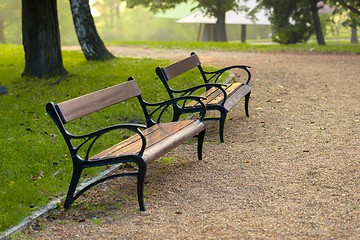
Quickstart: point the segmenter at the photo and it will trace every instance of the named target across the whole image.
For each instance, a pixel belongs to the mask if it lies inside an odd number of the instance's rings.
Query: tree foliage
[[[257,0],[260,7],[264,7],[270,10],[270,20],[272,24],[273,32],[273,39],[274,41],[287,44],[301,42],[306,42],[313,33],[316,33],[319,46],[325,44],[325,42],[318,13],[318,10],[321,6],[321,4],[326,3],[332,5],[336,5],[338,9],[343,9],[351,11],[347,24],[353,28],[359,25],[360,20],[359,16],[360,12],[360,0],[323,0],[325,1],[317,0]]]
[[[215,24],[214,28],[213,37],[214,41],[227,41],[226,31],[225,16],[226,12],[232,10],[238,11],[238,1],[234,0],[199,0],[197,1],[198,3],[197,8],[201,9],[201,11],[207,15],[213,16],[217,18],[217,22]]]
[[[270,10],[270,14],[269,19],[272,24],[273,32],[272,39],[276,42],[287,44],[302,42],[306,42],[309,38],[313,31],[311,21],[310,8],[307,0],[300,1],[292,0],[259,0],[260,6]]]
[[[329,0],[331,4],[339,5],[343,8],[349,10],[353,13],[358,16],[360,15],[360,0]]]
[[[9,0],[1,0],[0,3],[0,43],[4,43],[6,42],[5,33],[5,29],[9,26],[17,21],[20,14],[21,9],[21,5],[19,1]]]
[[[198,2],[197,8],[201,9],[205,14],[212,16],[217,17],[218,13],[221,12],[226,12],[231,10],[235,10],[236,12],[239,8],[238,5],[238,1],[234,0],[199,0],[195,2]]]
[[[195,8],[201,9],[203,13],[207,15],[216,17],[217,12],[222,11],[237,10],[238,8],[237,0],[195,0],[193,1],[198,4]],[[133,7],[137,5],[142,5],[150,8],[150,10],[155,12],[158,11],[163,11],[168,9],[173,8],[178,4],[183,2],[187,2],[189,0],[126,0],[128,7]],[[247,1],[243,0],[241,1]]]
[[[344,22],[344,25],[347,25],[355,28],[360,25],[360,0],[329,0],[329,3],[337,7],[336,8],[335,14],[336,13],[347,11],[350,13],[348,14],[349,18]]]
[[[120,26],[115,25],[117,20],[120,19],[121,13],[121,7],[123,3],[122,1],[116,0],[105,0],[107,1],[99,0],[95,0],[97,1],[93,1],[91,6],[96,8],[97,10],[101,15],[101,17],[107,26],[111,29],[115,29]]]
[[[351,43],[353,43],[357,44],[358,42],[358,38],[357,34],[358,30],[357,31],[359,24],[360,26],[360,1],[358,0],[329,0],[329,3],[337,7],[336,8],[335,14],[347,12],[347,18],[342,22],[343,26],[352,28],[351,29]]]
[[[186,2],[186,0],[126,0],[128,7],[132,8],[138,5],[143,5],[141,6],[149,7],[151,11],[158,12],[156,11],[166,10],[172,8],[173,8],[178,4],[182,2]]]
[[[205,15],[216,17],[217,19],[214,29],[213,37],[214,41],[227,41],[226,33],[225,18],[225,14],[227,11],[234,10],[236,11],[239,10],[238,5],[239,0],[193,0],[197,4],[196,8],[200,9]],[[153,1],[149,0],[127,0],[128,7],[133,7],[137,5],[142,5],[150,8],[154,12],[171,8],[175,7],[178,3],[185,2],[188,0],[157,0]]]

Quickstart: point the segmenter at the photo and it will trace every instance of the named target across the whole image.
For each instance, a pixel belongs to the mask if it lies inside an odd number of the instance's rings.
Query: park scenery
[[[360,47],[358,43],[359,0],[300,1],[267,0],[187,1],[134,1],[78,0],[22,1],[5,0],[0,3],[0,193],[0,239],[360,239]],[[143,195],[146,210],[139,207],[137,177],[115,177],[89,188],[67,207],[65,201],[75,165],[74,156],[100,156],[96,153],[71,152],[61,129],[63,123],[74,135],[73,146],[81,145],[77,136],[123,124],[148,128],[158,123],[146,121],[143,111],[150,114],[150,106],[144,110],[136,98],[105,108],[95,105],[86,108],[82,100],[72,101],[81,107],[65,103],[72,99],[121,84],[129,84],[129,77],[136,79],[140,92],[134,88],[108,97],[104,94],[91,95],[104,97],[99,99],[82,98],[95,103],[104,102],[109,105],[116,100],[128,98],[135,91],[148,103],[169,102],[171,98],[156,69],[174,64],[190,57],[194,52],[198,56],[203,72],[209,73],[228,68],[217,82],[212,79],[206,84],[198,67],[169,70],[171,88],[180,90],[189,88],[204,89],[185,93],[206,107],[206,113],[188,102],[181,105],[169,104],[162,120],[164,124],[197,121],[206,127],[201,158],[197,155],[201,126],[185,134],[196,138],[184,141],[184,135],[173,130],[167,142],[174,142],[172,146],[161,145],[151,152],[154,160],[150,165],[140,149],[130,158],[128,149],[114,159],[136,159],[132,162],[87,168],[82,173],[77,192],[97,179],[115,174],[130,174],[146,167]],[[98,151],[135,138],[128,132],[122,131],[108,138],[99,137],[100,145],[93,148]],[[59,117],[60,123],[55,124],[47,106],[49,102],[57,104],[56,109],[71,109]],[[222,96],[217,104],[226,108],[211,106],[210,96],[198,97],[214,89]],[[243,94],[224,91],[238,83],[247,90]],[[219,136],[221,111],[226,111],[222,140]],[[176,119],[176,107],[191,113]],[[92,147],[89,136],[86,143]],[[85,115],[93,110],[95,114]]]

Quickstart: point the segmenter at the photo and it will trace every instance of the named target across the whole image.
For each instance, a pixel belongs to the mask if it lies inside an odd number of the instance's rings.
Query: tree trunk
[[[203,31],[202,40],[203,41],[212,41],[213,39],[213,24],[204,23]]]
[[[247,28],[246,24],[242,24],[241,27],[241,43],[246,43],[246,38]]]
[[[355,27],[351,27],[351,43],[354,44],[358,44],[359,42],[358,43],[357,29]]]
[[[217,42],[226,42],[227,40],[226,30],[225,17],[225,13],[227,12],[222,11],[218,11],[217,14],[217,21],[214,26],[214,30],[213,34],[214,34],[213,40]]]
[[[57,0],[22,0],[22,23],[23,43],[25,55],[25,68],[21,76],[44,78],[67,75],[67,72],[63,66],[61,51],[60,36],[57,11]]]
[[[317,3],[319,1],[315,0],[310,0],[312,16],[315,29],[318,45],[326,45],[321,26],[320,18],[319,17]]]
[[[356,16],[353,12],[351,15],[351,43],[354,44],[358,44],[357,27]]]
[[[5,26],[4,20],[2,19],[0,19],[0,43],[6,43],[4,32]]]
[[[70,4],[74,23],[77,36],[79,42],[82,50],[87,60],[109,60],[115,57],[105,48],[104,44],[101,39],[97,32],[93,18],[90,11],[89,0],[70,0]]]

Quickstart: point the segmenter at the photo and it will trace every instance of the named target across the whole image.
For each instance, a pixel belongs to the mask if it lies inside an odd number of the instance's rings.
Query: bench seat
[[[160,157],[165,153],[175,148],[184,142],[190,140],[194,136],[205,130],[205,125],[201,122],[197,120],[184,120],[175,122],[157,124],[149,128],[147,128],[142,131],[146,139],[146,145],[145,150],[142,156],[146,163],[148,163]],[[105,159],[114,158],[121,156],[139,154],[141,148],[143,144],[140,135],[135,135],[97,154],[89,159],[89,161],[100,161]]]
[[[227,97],[226,101],[224,105],[224,106],[228,111],[233,107],[243,98],[251,91],[250,86],[243,83],[235,82],[236,83],[226,84],[222,85],[223,89],[226,91]],[[216,105],[221,104],[224,99],[222,91],[216,88],[211,88],[200,96],[204,99],[202,101],[207,105]],[[191,101],[190,103],[185,106],[189,107],[194,106],[199,106],[199,103],[195,101]]]

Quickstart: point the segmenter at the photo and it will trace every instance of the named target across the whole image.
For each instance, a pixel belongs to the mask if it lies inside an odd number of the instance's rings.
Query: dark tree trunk
[[[321,26],[320,18],[319,17],[317,3],[319,1],[315,0],[310,0],[312,16],[315,29],[318,45],[326,45]]]
[[[213,35],[214,37],[213,31],[214,27],[213,29],[213,24],[204,23],[203,28],[202,42],[203,41],[213,41]]]
[[[351,42],[352,44],[356,44],[360,43],[358,41],[357,31],[358,32],[356,27],[351,27]]]
[[[246,32],[247,28],[246,24],[242,24],[241,27],[241,43],[246,43],[246,37],[247,39],[246,35],[247,31]]]
[[[358,39],[357,32],[358,34],[357,27],[357,23],[356,19],[357,15],[353,13],[350,14],[351,18],[351,43],[354,44],[358,44]]]
[[[6,43],[4,32],[5,26],[4,20],[2,19],[0,19],[0,43]]]
[[[70,4],[74,23],[77,36],[79,42],[82,50],[87,60],[107,60],[115,58],[105,47],[105,46],[97,32],[93,18],[90,11],[89,0],[70,0]]]
[[[23,43],[25,55],[25,68],[21,76],[44,78],[67,75],[67,72],[63,66],[61,51],[60,36],[57,11],[57,0],[22,0],[22,21]]]
[[[217,21],[214,26],[214,30],[213,34],[214,34],[213,40],[217,42],[226,42],[227,40],[226,30],[225,17],[225,13],[227,12],[222,11],[218,11],[217,14]]]

